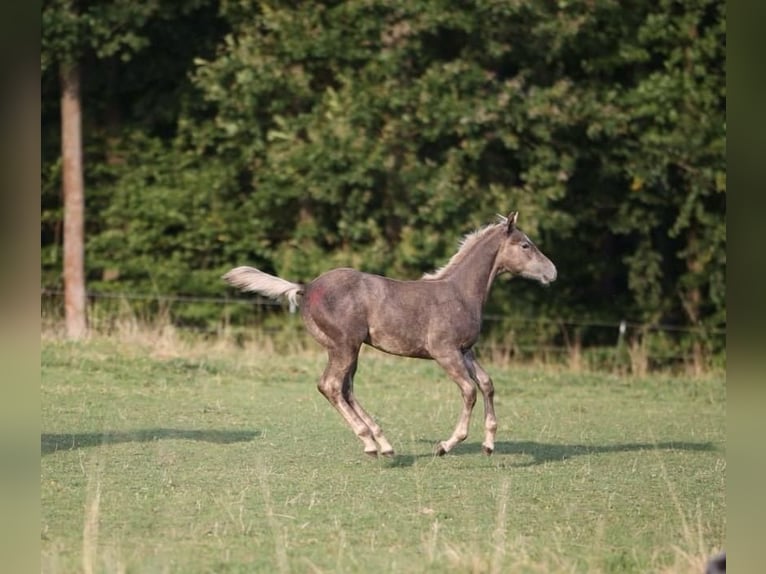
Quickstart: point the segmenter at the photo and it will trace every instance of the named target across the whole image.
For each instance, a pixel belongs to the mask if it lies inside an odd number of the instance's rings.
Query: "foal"
[[[337,410],[362,442],[365,454],[393,456],[394,452],[381,428],[356,400],[353,390],[353,381],[361,345],[366,344],[391,354],[435,360],[457,384],[462,394],[463,405],[458,422],[451,436],[436,446],[436,454],[443,455],[466,438],[478,388],[483,395],[485,435],[481,450],[489,456],[493,451],[497,425],[493,402],[494,390],[491,378],[477,361],[472,350],[480,332],[483,308],[495,277],[503,272],[535,280],[545,285],[555,280],[557,273],[555,266],[516,225],[518,212],[513,213],[466,236],[459,250],[444,267],[415,281],[401,281],[345,268],[331,270],[304,285],[287,281],[250,267],[237,267],[222,276],[228,283],[245,291],[254,291],[273,298],[286,297],[295,305],[300,305],[302,319],[309,332],[328,351],[328,363],[318,384],[319,390]]]

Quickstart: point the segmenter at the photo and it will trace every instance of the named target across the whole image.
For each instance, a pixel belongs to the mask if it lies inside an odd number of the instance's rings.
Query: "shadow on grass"
[[[226,444],[249,441],[260,435],[260,431],[252,430],[190,430],[158,428],[129,431],[111,431],[87,433],[79,433],[41,434],[41,454],[48,454],[58,451],[72,450],[86,447],[133,442],[150,442],[159,440],[176,439],[201,441],[213,443]]]
[[[528,467],[551,462],[560,462],[576,456],[639,451],[664,450],[711,452],[718,450],[713,443],[679,442],[671,441],[655,443],[632,443],[605,445],[566,444],[544,443],[530,441],[496,441],[493,457],[505,455],[521,455],[530,457],[530,460],[509,464],[514,467]],[[426,458],[435,458],[434,454],[427,453],[414,455],[399,455],[388,464],[392,467],[402,467],[411,466],[416,460]],[[481,442],[458,444],[447,456],[477,455],[481,453]],[[436,445],[437,441],[419,440]]]
[[[576,456],[597,454],[660,450],[703,452],[711,452],[717,450],[711,442],[698,443],[694,442],[677,442],[671,441],[655,443],[632,443],[605,445],[560,444],[552,444],[529,441],[520,441],[516,442],[502,441],[495,444],[495,454],[513,454],[530,456],[531,460],[514,464],[520,467],[531,466],[550,462],[563,461]],[[455,454],[468,454],[468,452],[481,452],[481,444],[477,442],[464,445],[467,452]]]

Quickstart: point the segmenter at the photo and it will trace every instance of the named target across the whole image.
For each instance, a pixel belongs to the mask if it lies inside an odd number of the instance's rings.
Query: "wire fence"
[[[614,321],[548,317],[525,317],[487,313],[483,318],[487,332],[477,346],[478,352],[506,358],[533,358],[576,366],[581,365],[635,372],[647,372],[656,368],[691,366],[696,371],[712,368],[725,368],[725,328],[714,328],[659,324],[647,324],[628,320]],[[102,323],[127,312],[143,319],[151,319],[151,314],[160,315],[179,329],[198,333],[215,334],[224,329],[229,333],[241,333],[250,328],[257,328],[263,333],[276,337],[285,330],[295,335],[296,323],[288,318],[296,310],[281,302],[257,296],[243,298],[124,292],[103,292],[89,291],[87,295],[92,316]],[[43,318],[53,322],[63,320],[63,289],[41,288]],[[220,305],[217,324],[211,326],[210,321],[189,321],[187,313],[177,312],[178,306]],[[234,324],[229,321],[234,307],[240,308],[240,315],[250,313],[250,319]],[[143,312],[136,312],[136,305],[144,307]]]

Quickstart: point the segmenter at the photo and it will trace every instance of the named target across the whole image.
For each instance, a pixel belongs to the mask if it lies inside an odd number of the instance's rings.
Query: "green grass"
[[[442,459],[431,456],[434,443],[450,435],[459,411],[459,392],[433,363],[364,352],[356,379],[357,397],[379,420],[398,453],[394,460],[369,460],[360,443],[314,387],[325,361],[320,354],[282,355],[208,347],[176,350],[117,340],[97,339],[77,345],[44,339],[42,350],[41,548],[42,572],[700,572],[707,557],[722,547],[725,533],[725,381],[721,378],[630,378],[486,364],[494,379],[499,423],[495,455],[482,456],[482,400],[478,400],[468,440]]]

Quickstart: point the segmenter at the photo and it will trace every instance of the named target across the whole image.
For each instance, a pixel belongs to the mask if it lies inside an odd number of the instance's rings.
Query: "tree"
[[[198,2],[198,16],[163,2],[80,3],[91,43],[78,62],[91,73],[84,91],[89,129],[88,274],[92,285],[102,289],[220,296],[220,273],[243,261],[303,281],[331,267],[345,265],[410,279],[445,262],[462,234],[492,219],[496,211],[520,209],[522,225],[557,263],[561,272],[553,290],[542,292],[517,283],[512,290],[495,289],[488,311],[515,316],[545,315],[568,319],[689,326],[701,331],[725,325],[725,4],[719,0],[662,0],[658,3],[578,0],[556,3],[472,1],[445,10],[443,3],[379,2]],[[56,268],[55,224],[60,218],[48,195],[57,182],[45,177],[46,271]],[[177,319],[205,324],[216,320],[216,312],[202,306]],[[584,332],[582,344],[613,344],[614,332],[595,336]],[[60,11],[50,30],[61,36],[72,18]],[[44,41],[44,59],[62,54]],[[678,338],[692,357],[705,352]],[[539,335],[549,342],[555,328]],[[580,332],[561,335],[579,341]]]
[[[214,2],[203,0],[182,3],[153,1],[142,3],[120,0],[107,3],[85,0],[46,0],[43,5],[43,14],[41,64],[44,85],[47,77],[58,72],[60,99],[60,144],[61,161],[53,163],[54,168],[60,167],[63,205],[63,258],[61,271],[64,287],[66,328],[68,336],[79,339],[87,332],[86,301],[85,233],[86,229],[83,151],[82,127],[84,112],[83,100],[87,93],[83,81],[89,67],[92,74],[91,86],[96,85],[100,77],[107,78],[97,98],[89,98],[92,139],[102,139],[98,143],[99,152],[90,156],[102,160],[102,165],[91,166],[91,170],[104,177],[105,167],[121,161],[118,152],[121,136],[119,105],[115,100],[109,81],[116,82],[118,67],[123,66],[150,45],[151,24],[182,18],[191,13],[214,6]],[[57,216],[43,213],[43,223]],[[163,118],[161,105],[153,116]],[[104,120],[98,119],[98,112],[105,109]],[[140,83],[134,80],[134,90]]]
[[[63,61],[60,65],[61,93],[62,172],[64,209],[64,237],[63,270],[66,330],[69,337],[75,339],[83,337],[87,332],[85,273],[84,252],[84,229],[85,201],[82,158],[80,78],[79,67],[75,64]]]
[[[638,148],[625,154],[625,168],[631,182],[631,192],[625,202],[621,231],[645,236],[643,256],[650,261],[649,250],[660,253],[661,263],[657,272],[673,279],[656,282],[661,286],[648,310],[654,310],[658,315],[700,330],[691,340],[692,363],[697,372],[702,370],[706,329],[725,323],[726,223],[725,88],[726,36],[725,3],[701,0],[681,4],[665,1],[658,3],[658,10],[650,15],[639,30],[638,39],[651,60],[663,62],[643,76],[632,91],[625,93],[625,104],[634,110],[633,135]],[[644,285],[646,270],[635,257],[630,263],[637,282]]]

